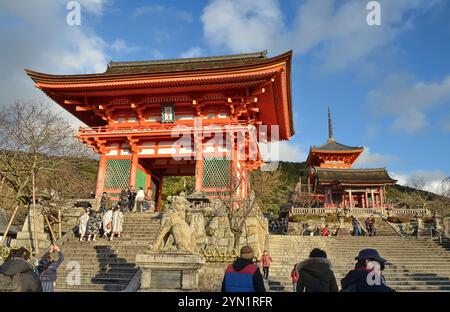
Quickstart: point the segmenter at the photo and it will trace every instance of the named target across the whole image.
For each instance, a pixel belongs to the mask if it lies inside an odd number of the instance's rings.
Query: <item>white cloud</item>
[[[110,49],[115,52],[124,54],[128,54],[134,52],[135,52],[141,49],[139,46],[131,46],[128,44],[127,44],[125,40],[118,38],[110,45]]]
[[[393,128],[397,130],[409,132],[416,132],[426,127],[428,123],[426,115],[426,111],[431,108],[438,105],[445,104],[450,105],[450,75],[439,81],[418,81],[414,76],[407,74],[392,74],[385,79],[377,88],[369,92],[367,96],[367,104],[373,113],[379,116],[387,115],[391,115],[395,117]]]
[[[289,25],[285,21],[285,17],[281,12],[279,2],[275,0],[266,0],[256,1],[213,0],[205,8],[202,16],[203,30],[206,41],[214,47],[224,47],[234,52],[240,52],[269,49],[274,52],[292,49],[302,55],[314,50],[315,54],[319,56],[326,69],[333,70],[343,69],[355,62],[363,59],[375,50],[385,46],[396,38],[399,33],[410,28],[418,12],[423,12],[435,6],[441,0],[411,0],[381,1],[382,13],[382,26],[367,26],[366,17],[368,12],[366,8],[367,1],[351,0],[343,2],[332,0],[307,0],[300,2],[293,22]]]
[[[184,52],[179,56],[182,58],[186,58],[199,57],[203,55],[204,54],[204,50],[202,48],[198,47],[191,47],[191,48]]]
[[[103,14],[105,6],[106,5],[112,1],[110,0],[78,0],[81,6],[81,11],[82,13],[84,8],[85,9],[90,13],[101,16]],[[67,2],[69,1],[64,1]]]
[[[0,12],[10,20],[9,26],[0,28],[0,36],[3,47],[0,51],[0,66],[2,73],[0,80],[0,89],[1,99],[0,106],[8,105],[17,100],[28,100],[32,99],[44,101],[49,100],[43,93],[34,88],[32,80],[25,74],[24,69],[28,68],[33,70],[57,74],[65,74],[103,72],[106,68],[108,44],[99,36],[88,27],[86,22],[82,22],[82,26],[69,26],[66,22],[66,16],[69,11],[66,10],[65,1],[54,1],[50,0],[34,1],[17,0],[0,2]],[[86,14],[101,14],[105,1],[86,1],[81,4],[86,6]],[[73,116],[61,109],[56,105],[51,105],[55,110],[61,112],[75,124],[81,124]]]
[[[193,22],[193,17],[191,13],[175,7],[160,5],[145,5],[147,6],[142,6],[134,9],[132,15],[135,17],[139,17],[147,15],[161,15],[163,14],[182,21],[187,22]]]
[[[445,173],[439,170],[430,171],[422,170],[418,170],[410,173],[400,173],[392,172],[390,173],[391,177],[398,180],[398,184],[405,186],[415,187],[419,186],[413,181],[420,181],[421,187],[424,190],[432,192],[438,194],[441,190],[441,183],[447,176]]]
[[[307,155],[301,145],[290,142],[281,141],[277,142],[268,144],[260,144],[260,147],[264,161],[268,162],[269,161],[280,161],[299,162],[306,161]]]
[[[275,45],[273,41],[277,41],[278,35],[284,33],[283,24],[283,16],[277,1],[267,0],[252,1],[254,0],[233,1],[215,0],[205,7],[201,18],[203,23],[203,30],[206,41],[214,46],[224,46],[235,52],[240,52],[258,50],[262,50]]]
[[[370,147],[365,147],[363,152],[357,160],[354,165],[354,167],[360,167],[358,168],[367,167],[386,167],[392,162],[398,160],[397,156],[378,153],[374,153],[372,152]]]

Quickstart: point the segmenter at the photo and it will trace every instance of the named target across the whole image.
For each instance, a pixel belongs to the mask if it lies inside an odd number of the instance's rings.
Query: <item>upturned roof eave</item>
[[[212,69],[208,68],[191,70],[193,69],[176,71],[137,73],[116,73],[110,74],[106,71],[102,73],[65,75],[51,74],[40,72],[29,69],[25,69],[26,74],[35,82],[52,82],[56,83],[61,82],[70,82],[74,83],[88,81],[96,81],[118,79],[116,80],[135,78],[148,78],[164,76],[174,76],[198,74],[217,73],[243,70],[244,69],[256,69],[270,65],[273,65],[280,62],[285,61],[290,65],[291,55],[292,57],[292,50],[279,55],[269,58],[262,59],[260,62],[249,64],[241,64],[226,66],[222,68],[216,68]]]

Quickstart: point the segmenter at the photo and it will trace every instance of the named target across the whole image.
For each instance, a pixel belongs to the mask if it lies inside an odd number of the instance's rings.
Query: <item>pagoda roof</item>
[[[322,168],[314,167],[313,171],[320,184],[330,184],[353,185],[377,185],[394,184],[398,181],[391,178],[385,168],[361,169],[338,169]]]
[[[125,62],[110,62],[106,71],[105,74],[118,74],[141,73],[173,72],[177,72],[193,70],[216,69],[220,69],[235,66],[254,64],[267,60],[267,51],[263,51],[261,52],[229,55],[191,58],[170,59],[162,60],[137,61]]]
[[[328,140],[327,143],[317,147],[312,145],[311,150],[317,152],[323,151],[326,152],[332,151],[333,152],[337,151],[342,152],[348,151],[351,152],[357,151],[365,149],[364,148],[360,146],[350,146],[342,144],[333,140]]]
[[[292,50],[273,57],[267,57],[267,51],[220,56],[143,61],[123,62],[110,62],[104,73],[65,75],[56,75],[38,72],[26,69],[27,75],[35,82],[35,86],[40,89],[61,106],[89,126],[105,126],[107,122],[91,112],[94,106],[103,101],[109,106],[113,98],[156,96],[167,96],[216,92],[226,92],[230,90],[247,90],[250,94],[261,97],[256,104],[259,108],[259,119],[263,125],[280,125],[280,140],[287,140],[294,134],[291,90],[291,68]],[[91,107],[91,110],[76,110],[77,106]],[[262,94],[258,93],[262,89],[270,90]]]

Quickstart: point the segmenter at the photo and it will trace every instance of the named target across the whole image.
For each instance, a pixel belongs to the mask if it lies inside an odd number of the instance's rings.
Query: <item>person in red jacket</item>
[[[297,284],[299,277],[296,269],[296,265],[294,265],[293,270],[291,272],[291,276],[293,288],[293,292],[297,292]]]
[[[328,225],[325,225],[325,226],[322,231],[322,236],[325,237],[329,235],[328,230]]]
[[[265,249],[261,258],[261,264],[263,268],[264,278],[267,279],[268,279],[269,272],[269,268],[272,262],[272,258],[271,257]]]

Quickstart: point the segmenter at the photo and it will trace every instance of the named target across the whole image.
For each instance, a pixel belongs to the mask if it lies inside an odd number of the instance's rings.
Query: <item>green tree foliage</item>
[[[167,201],[167,196],[179,195],[183,191],[189,194],[193,192],[195,188],[195,178],[188,176],[167,176],[169,177],[164,177],[163,184],[162,204],[164,208]]]

